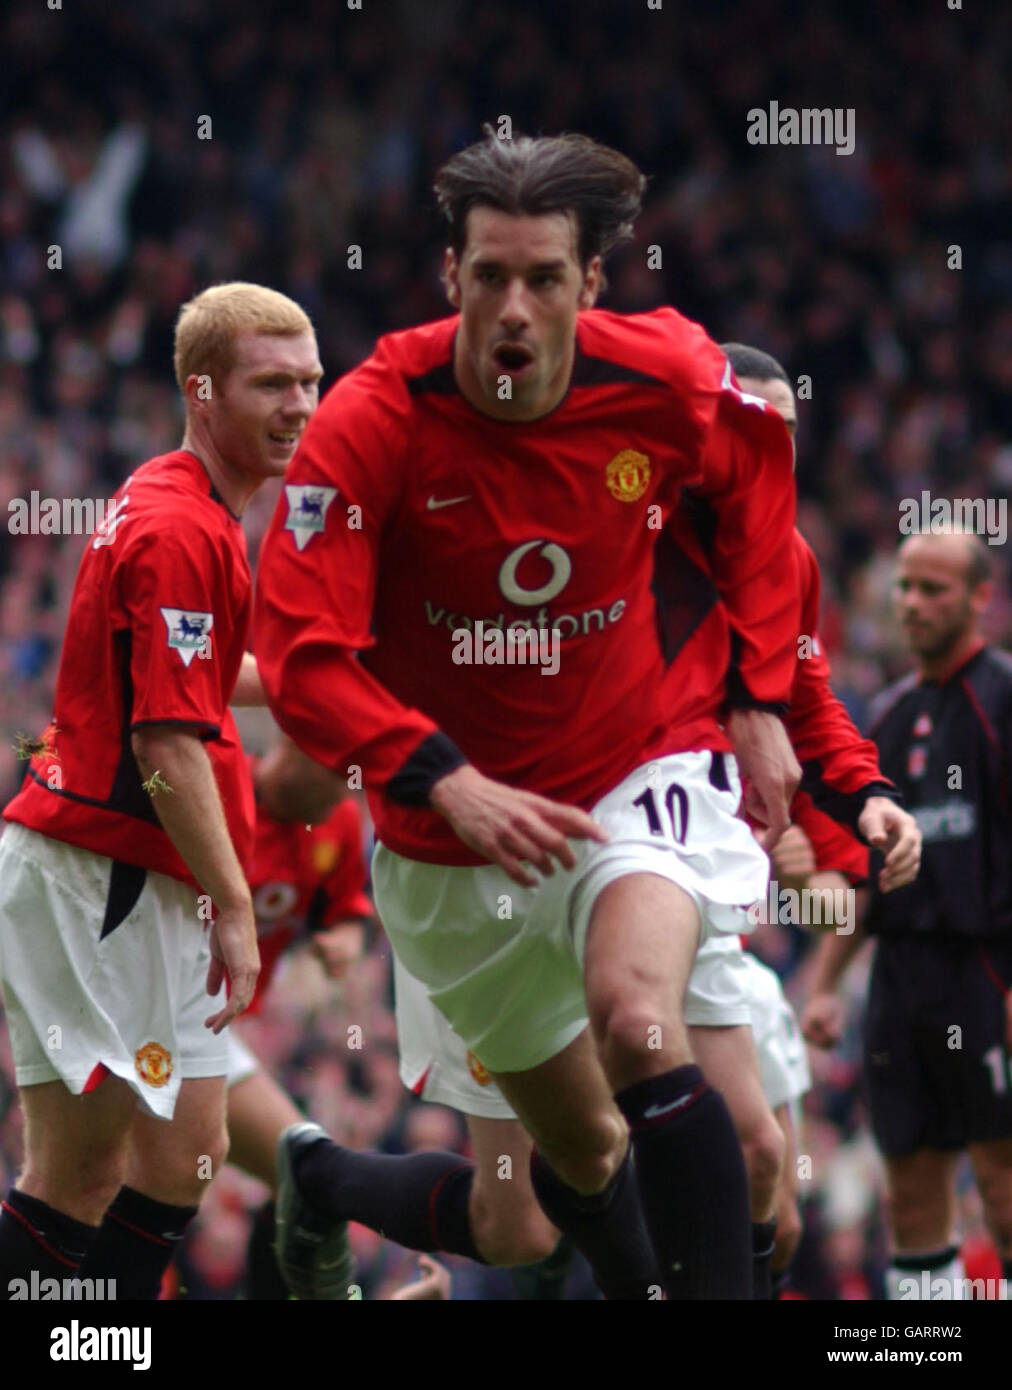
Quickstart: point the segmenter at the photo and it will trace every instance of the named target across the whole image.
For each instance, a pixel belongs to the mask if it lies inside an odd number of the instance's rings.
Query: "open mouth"
[[[299,434],[296,430],[289,432],[270,432],[269,437],[271,441],[283,447],[294,447],[297,443],[299,438]]]
[[[532,364],[534,359],[531,350],[524,345],[504,343],[498,345],[495,349],[493,355],[497,363],[505,370],[509,372],[516,372]]]

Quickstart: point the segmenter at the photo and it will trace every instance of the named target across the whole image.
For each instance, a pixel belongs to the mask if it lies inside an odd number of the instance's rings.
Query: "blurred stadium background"
[[[182,417],[171,372],[172,328],[180,302],[209,283],[241,277],[288,292],[314,317],[328,383],[367,354],[379,333],[445,314],[438,274],[443,239],[430,188],[436,166],[505,113],[517,134],[582,130],[629,153],[651,178],[635,241],[610,261],[606,307],[635,311],[670,302],[722,339],[759,345],[811,380],[811,400],[800,402],[799,521],[824,570],[822,629],[839,693],[860,723],[869,696],[907,667],[887,606],[901,497],[1007,497],[1012,484],[1012,9],[925,3],[708,0],[707,5],[639,0],[482,0],[366,0],[354,11],[342,1],[147,0],[140,6],[7,0],[0,24],[0,509],[16,496],[109,497],[133,465],[179,444]],[[397,1078],[387,956],[381,939],[345,987],[329,986],[309,958],[291,960],[257,1029],[258,1044],[312,1115],[349,1143],[389,1150],[460,1145],[464,1132],[451,1114],[406,1101]],[[863,1123],[857,1080],[858,971],[850,1035],[831,1057],[817,1057],[802,1146],[814,1173],[802,1186],[809,1231],[794,1286],[809,1297],[880,1296],[882,1241],[877,1163]],[[4,747],[47,723],[59,648],[82,537],[13,536],[0,527],[0,674]],[[190,1296],[233,1298],[257,1185],[232,1176],[214,1184],[181,1275]],[[856,149],[749,146],[745,113],[768,104],[855,109]],[[9,1048],[0,1028],[0,1186],[12,1179],[20,1147]],[[796,996],[804,991],[805,942],[797,931],[764,927],[757,945]],[[367,1298],[413,1266],[405,1254],[361,1232]],[[993,548],[998,582],[990,636],[1008,647],[1012,629],[1007,546]],[[457,1265],[455,1297],[509,1297],[509,1279]],[[965,1196],[971,1272],[991,1273],[974,1196]],[[261,493],[247,517],[252,560],[277,490]],[[6,802],[21,775],[13,753],[0,758],[0,790]],[[347,1023],[362,1024],[372,1046],[354,1057],[345,1048]],[[245,725],[253,746],[269,735],[256,719]],[[662,247],[662,267],[647,269],[649,245]],[[362,247],[362,269],[348,269],[350,245]],[[47,266],[51,246],[62,247],[62,269]],[[950,247],[961,248],[962,270],[948,268]],[[200,117],[211,117],[211,139],[198,139]]]

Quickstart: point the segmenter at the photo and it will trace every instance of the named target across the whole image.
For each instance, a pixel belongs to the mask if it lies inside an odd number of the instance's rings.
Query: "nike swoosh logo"
[[[470,495],[440,500],[437,501],[435,497],[430,495],[427,504],[427,509],[431,511],[456,504],[470,499]]]
[[[663,1115],[682,1107],[695,1097],[695,1092],[689,1093],[664,1106],[652,1106],[643,1112],[643,1119],[649,1119]]]

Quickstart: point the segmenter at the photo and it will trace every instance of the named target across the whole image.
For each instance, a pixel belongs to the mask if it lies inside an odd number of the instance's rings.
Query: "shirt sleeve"
[[[367,789],[380,790],[408,765],[417,748],[433,739],[450,765],[463,759],[427,716],[402,704],[359,664],[358,653],[374,645],[371,626],[381,534],[399,504],[406,433],[395,392],[404,389],[374,356],[333,388],[308,424],[259,554],[253,628],[254,646],[268,703],[281,727],[306,754],[343,777],[358,766]]]
[[[817,563],[808,546],[797,547],[802,589],[802,614],[796,666],[786,727],[803,773],[801,787],[820,810],[854,830],[868,797],[875,795],[899,800],[898,790],[881,772],[875,743],[861,737],[841,702],[833,694],[830,683],[830,665],[819,639],[817,629],[821,592]]]
[[[836,871],[845,874],[855,886],[867,880],[869,875],[869,850],[852,833],[815,806],[806,792],[799,791],[794,797],[791,807],[791,820],[804,831],[812,845],[817,871]]]
[[[728,365],[717,396],[715,415],[703,447],[703,481],[687,494],[708,501],[716,519],[709,554],[713,579],[727,611],[731,632],[731,664],[727,677],[727,707],[756,708],[783,714],[787,710],[793,676],[800,609],[792,540],[796,505],[791,442],[781,417],[757,397],[746,396],[736,388]]]
[[[131,688],[128,711],[131,731],[146,724],[169,722],[191,725],[204,739],[220,736],[228,703],[224,655],[236,617],[226,577],[224,560],[212,538],[198,527],[175,527],[141,537],[130,549],[117,576],[120,593],[120,610],[126,616]]]

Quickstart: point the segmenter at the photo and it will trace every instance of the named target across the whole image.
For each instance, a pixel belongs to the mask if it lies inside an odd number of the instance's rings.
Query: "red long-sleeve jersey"
[[[480,862],[426,804],[432,777],[466,759],[491,778],[589,807],[641,762],[672,751],[729,747],[717,719],[730,650],[735,658],[732,698],[738,703],[785,710],[794,674],[799,613],[793,547],[794,494],[789,439],[777,412],[738,392],[723,354],[698,326],[666,309],[630,317],[594,310],[579,315],[571,388],[555,411],[534,422],[500,422],[478,412],[458,393],[452,367],[457,317],[382,338],[372,356],[331,389],[305,432],[260,556],[253,637],[268,700],[283,729],[313,758],[341,774],[361,767],[380,840],[407,856],[449,865]],[[711,508],[710,571],[718,603],[688,594],[698,611],[672,629],[656,554],[686,486]],[[457,664],[457,632],[477,633],[479,620],[487,632],[511,629],[561,636],[557,674],[538,664]],[[670,662],[683,678],[666,690]]]
[[[869,794],[899,797],[894,784],[882,775],[875,743],[861,737],[842,703],[834,696],[830,684],[830,665],[817,635],[822,584],[815,556],[799,532],[795,531],[794,546],[801,588],[802,619],[798,645],[797,669],[792,686],[786,727],[803,772],[801,790],[809,795],[816,809],[853,828]]]

